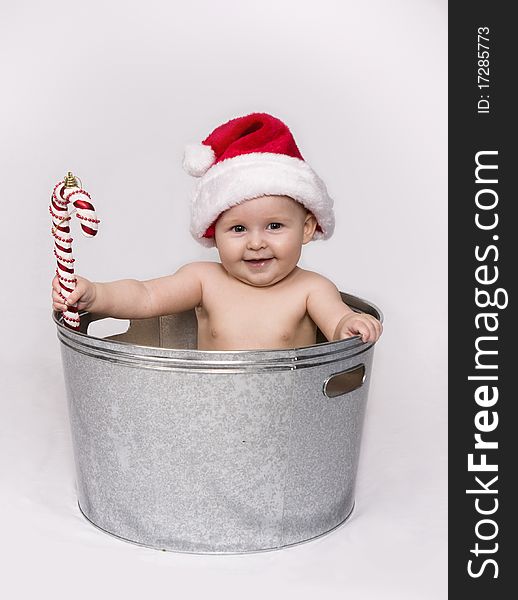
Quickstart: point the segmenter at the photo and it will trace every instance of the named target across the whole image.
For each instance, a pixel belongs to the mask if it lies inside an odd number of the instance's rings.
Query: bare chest
[[[221,285],[204,295],[203,303],[196,311],[198,322],[198,348],[203,349],[255,349],[296,347],[314,343],[316,327],[306,312],[306,297],[296,288],[289,289],[255,288],[249,286],[229,285]]]

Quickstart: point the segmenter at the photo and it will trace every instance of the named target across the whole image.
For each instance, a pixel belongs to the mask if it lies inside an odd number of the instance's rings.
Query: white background
[[[258,598],[307,597],[371,599],[441,599],[446,597],[446,323],[447,5],[446,0],[194,1],[189,4],[152,0],[12,2],[0,2],[1,93],[0,97],[2,218],[2,394],[0,420],[0,498],[2,586],[9,598],[52,597],[56,599],[104,597]],[[256,111],[271,112],[290,125],[303,155],[325,181],[336,203],[337,230],[332,240],[307,245],[301,265],[330,277],[340,288],[374,301],[385,314],[385,332],[376,349],[357,489],[357,510],[349,523],[327,537],[284,551],[242,556],[194,556],[159,552],[123,543],[96,530],[79,515],[75,498],[74,471],[59,348],[50,314],[50,283],[55,266],[47,207],[51,188],[70,169],[80,176],[102,220],[98,237],[85,240],[73,222],[78,273],[97,280],[162,276],[193,260],[217,258],[213,251],[200,247],[188,236],[188,196],[193,181],[180,169],[184,143],[202,140],[214,127],[233,117]]]

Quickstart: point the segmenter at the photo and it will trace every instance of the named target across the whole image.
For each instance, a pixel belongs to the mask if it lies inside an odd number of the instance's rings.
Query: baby
[[[62,311],[77,301],[79,309],[119,318],[144,318],[181,312],[195,308],[198,324],[198,349],[203,350],[236,350],[290,348],[315,344],[317,326],[329,341],[360,335],[364,342],[375,342],[381,334],[382,324],[371,315],[354,312],[343,302],[335,285],[322,276],[298,267],[302,246],[313,239],[330,237],[334,228],[333,203],[323,183],[303,159],[288,128],[278,119],[263,113],[254,113],[231,121],[217,128],[200,144],[187,146],[183,166],[192,176],[200,177],[191,205],[191,233],[205,246],[217,246],[220,262],[198,262],[185,265],[172,275],[146,281],[124,280],[107,283],[94,283],[78,276],[75,289],[66,301],[61,294],[57,275],[53,281],[53,308]]]

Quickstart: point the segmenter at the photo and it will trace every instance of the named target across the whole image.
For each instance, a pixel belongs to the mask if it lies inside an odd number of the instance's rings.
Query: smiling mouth
[[[244,259],[244,262],[253,267],[260,267],[265,266],[270,263],[273,259],[273,257],[269,257],[271,258],[250,259]]]

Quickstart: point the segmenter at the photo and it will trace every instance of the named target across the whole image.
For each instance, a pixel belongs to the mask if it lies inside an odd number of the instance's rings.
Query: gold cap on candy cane
[[[69,172],[68,170],[67,174],[64,179],[64,187],[67,188],[79,187],[77,179],[70,170]]]

